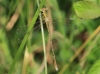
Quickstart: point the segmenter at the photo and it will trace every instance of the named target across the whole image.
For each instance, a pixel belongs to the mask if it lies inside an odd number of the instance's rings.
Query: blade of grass
[[[97,27],[97,28],[89,37],[79,48],[79,50],[78,48],[74,55],[70,58],[69,63],[66,63],[59,73],[57,74],[63,74],[64,72],[70,65],[79,54],[84,48],[88,43],[88,42],[94,38],[98,33],[100,30],[100,26]]]
[[[8,74],[12,74],[13,70],[18,59],[27,41],[29,34],[30,34],[33,27],[39,14],[40,10],[43,6],[46,0],[42,0],[41,3],[34,16],[31,23],[30,22],[30,26],[29,26],[26,34],[23,40],[22,41],[22,42],[16,54],[14,59],[8,72]]]
[[[45,41],[44,32],[42,19],[41,15],[41,11],[39,15],[40,19],[41,29],[42,37],[43,45],[44,57],[45,69],[45,74],[47,74],[47,63],[46,50]],[[37,0],[37,4],[39,8],[39,0]]]
[[[22,69],[22,73],[20,74],[27,74],[27,68],[30,61],[29,62],[30,52],[30,46],[31,48],[30,44],[30,40],[31,34],[30,35],[28,38],[27,43],[25,49],[24,56]],[[30,0],[26,0],[27,4],[26,2],[27,10],[27,26],[28,24],[27,28],[29,26],[30,14],[29,16],[30,8]]]

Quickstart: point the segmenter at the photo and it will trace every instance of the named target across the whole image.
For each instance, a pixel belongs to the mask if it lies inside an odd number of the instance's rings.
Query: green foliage
[[[96,3],[92,1],[79,1],[75,3],[74,4],[73,6],[78,17],[85,19],[94,19],[100,16],[100,6]]]
[[[87,74],[100,74],[100,59],[96,61],[93,66],[92,66]]]
[[[100,56],[100,25],[99,4],[98,0],[94,0],[96,2],[93,2],[93,0],[87,0],[82,1],[76,0],[64,0],[62,3],[62,0],[47,0],[45,4],[44,3],[44,7],[48,8],[48,15],[51,24],[49,25],[52,36],[53,46],[55,51],[55,55],[58,66],[58,71],[55,70],[53,62],[52,53],[50,45],[48,31],[44,22],[44,16],[43,19],[45,39],[47,54],[47,66],[48,74],[97,74],[98,71],[99,73],[99,66],[100,60],[96,61]],[[44,56],[42,39],[41,34],[40,26],[40,22],[37,18],[39,14],[39,9],[37,14],[36,11],[38,9],[37,4],[35,0],[14,0],[16,1],[10,0],[0,0],[0,74],[28,74],[45,74],[44,63]],[[8,26],[9,22],[11,26]],[[41,4],[43,0],[40,1]],[[84,19],[79,19],[82,18]]]

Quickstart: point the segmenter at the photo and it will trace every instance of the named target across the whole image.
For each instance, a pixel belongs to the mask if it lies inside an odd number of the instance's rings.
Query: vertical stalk
[[[18,49],[18,51],[17,51],[13,61],[8,72],[8,74],[12,74],[13,70],[18,59],[19,58],[24,47],[30,34],[35,23],[41,8],[42,8],[45,2],[45,0],[42,0],[41,3],[34,16],[34,18],[32,18],[32,20],[29,27],[28,26],[27,33],[24,37],[21,44]]]
[[[46,45],[45,47],[45,41],[44,32],[42,19],[41,15],[41,11],[39,15],[40,19],[41,30],[43,43],[44,56],[44,59],[45,63],[44,61],[45,65],[45,74],[47,74],[47,64],[46,51],[46,47],[45,49]],[[37,0],[38,8],[39,6],[39,0]]]

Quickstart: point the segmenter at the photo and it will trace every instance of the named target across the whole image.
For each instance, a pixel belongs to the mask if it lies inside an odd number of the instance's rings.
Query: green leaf
[[[78,17],[85,19],[94,19],[100,16],[100,8],[98,4],[92,1],[79,1],[75,3],[74,3],[73,7],[74,5],[74,9]]]
[[[100,74],[100,59],[92,66],[87,74]]]

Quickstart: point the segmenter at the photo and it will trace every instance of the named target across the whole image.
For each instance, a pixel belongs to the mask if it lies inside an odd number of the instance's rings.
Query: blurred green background
[[[100,28],[99,26],[100,22],[99,18],[98,18],[91,20],[85,20],[77,17],[74,11],[73,7],[73,3],[79,0],[46,0],[45,6],[44,7],[48,8],[47,14],[50,20],[50,24],[49,28],[52,35],[53,46],[55,51],[56,60],[58,65],[59,70],[57,71],[55,70],[53,62],[52,52],[50,47],[50,43],[47,29],[45,24],[44,23],[45,38],[47,54],[47,64],[48,74],[86,74],[91,66],[92,66],[99,57],[100,53],[99,54],[100,50]],[[12,63],[16,53],[20,45],[23,38],[26,33],[27,28],[29,25],[32,19],[33,18],[37,8],[37,4],[36,0],[0,0],[0,74],[7,74],[10,68],[11,63]],[[24,47],[22,52],[19,58],[13,71],[13,74],[44,74],[44,60],[43,46],[41,32],[37,26],[39,26],[39,17],[33,29],[33,30],[28,39],[27,42],[26,46]],[[97,2],[98,4],[98,0],[91,0]]]

